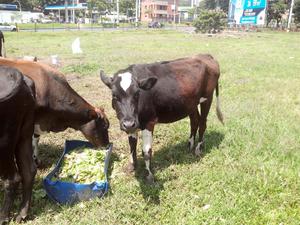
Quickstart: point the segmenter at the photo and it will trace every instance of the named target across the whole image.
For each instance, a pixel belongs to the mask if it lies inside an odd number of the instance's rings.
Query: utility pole
[[[69,1],[65,0],[65,23],[68,23],[69,19],[68,21],[68,4],[67,6],[68,2]]]
[[[288,31],[287,29],[288,33],[290,29],[292,16],[293,12],[294,0],[292,0],[291,3],[290,10],[289,10],[288,25]]]
[[[73,6],[71,7],[73,7],[72,12],[72,19],[73,21],[71,22],[75,23],[75,5],[74,0],[72,2]]]
[[[117,0],[117,24],[119,24],[119,0]]]
[[[135,20],[135,25],[137,28],[138,24],[138,0],[136,0],[136,7]]]

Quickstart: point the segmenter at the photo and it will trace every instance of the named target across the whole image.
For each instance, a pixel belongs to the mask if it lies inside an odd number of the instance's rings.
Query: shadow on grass
[[[45,144],[40,144],[39,147],[39,159],[41,160],[41,164],[40,164],[38,169],[47,169],[51,167],[52,165],[57,163],[59,158],[62,154],[63,152],[63,148],[60,146],[52,144],[51,145]]]
[[[214,131],[212,131],[205,134],[205,147],[200,157],[195,156],[194,154],[188,151],[188,142],[186,141],[181,142],[175,145],[169,142],[162,148],[154,152],[152,159],[152,169],[155,177],[155,172],[167,168],[173,164],[192,164],[200,161],[205,155],[210,153],[213,148],[218,148],[224,138],[224,134]],[[163,179],[155,179],[154,184],[150,185],[146,183],[145,178],[145,164],[142,158],[138,160],[138,168],[136,171],[135,175],[140,184],[141,191],[145,200],[151,203],[156,204],[160,204],[160,193],[164,188],[164,183],[168,181],[173,179],[177,179],[176,175]]]

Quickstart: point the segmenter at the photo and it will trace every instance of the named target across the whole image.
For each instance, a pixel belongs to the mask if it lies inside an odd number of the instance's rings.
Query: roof
[[[46,5],[45,10],[63,10],[67,9],[65,8],[78,10],[82,9],[86,9],[88,8],[86,3],[80,3],[82,4],[69,5],[65,6],[67,5],[55,5],[47,6]]]

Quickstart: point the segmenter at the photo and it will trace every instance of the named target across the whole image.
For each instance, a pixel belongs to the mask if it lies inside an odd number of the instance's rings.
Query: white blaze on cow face
[[[126,91],[130,86],[132,82],[132,74],[128,72],[127,72],[117,75],[122,78],[121,79],[120,85],[125,92],[126,92]]]

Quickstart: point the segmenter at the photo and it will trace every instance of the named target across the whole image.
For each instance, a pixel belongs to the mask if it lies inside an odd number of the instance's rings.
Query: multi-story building
[[[174,15],[177,22],[178,18],[178,8],[179,0],[142,0],[141,7],[141,21],[148,22],[154,21],[165,22],[169,22],[174,21]]]

